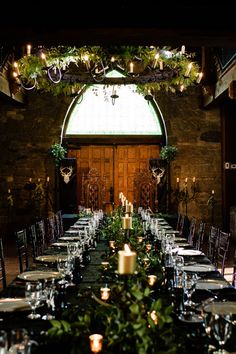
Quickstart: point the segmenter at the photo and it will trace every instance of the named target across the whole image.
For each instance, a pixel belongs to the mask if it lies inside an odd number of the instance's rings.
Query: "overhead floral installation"
[[[172,49],[168,47],[161,48],[152,46],[113,46],[104,48],[99,46],[84,46],[79,48],[73,47],[61,46],[49,48],[39,47],[33,48],[28,44],[25,55],[16,62],[13,63],[13,75],[20,86],[25,90],[39,90],[45,92],[50,92],[55,95],[61,94],[68,95],[78,94],[78,93],[84,85],[94,84],[113,85],[136,84],[138,89],[145,94],[151,94],[155,91],[163,89],[174,93],[178,91],[183,91],[188,87],[200,83],[202,76],[198,63],[194,61],[195,53],[187,53],[184,45],[179,49]],[[122,77],[109,77],[108,72],[115,69],[123,73]]]

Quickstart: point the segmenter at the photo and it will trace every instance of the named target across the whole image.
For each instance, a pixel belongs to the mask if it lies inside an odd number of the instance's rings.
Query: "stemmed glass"
[[[210,327],[211,327],[214,338],[217,340],[219,348],[217,352],[215,353],[224,353],[224,347],[226,342],[230,337],[232,333],[232,315],[230,314],[222,314],[212,313],[210,319]]]
[[[202,316],[194,312],[194,308],[195,304],[192,299],[192,296],[195,290],[198,277],[196,273],[192,274],[187,274],[184,272],[185,279],[184,284],[184,289],[187,296],[187,300],[184,303],[184,310],[182,314],[180,314],[179,319],[184,321],[193,322],[202,322],[203,320]]]
[[[28,352],[29,348],[29,344],[30,340],[29,338],[28,331],[24,328],[19,328],[15,329],[12,329],[10,333],[10,345],[9,353],[19,354],[23,354]]]
[[[31,307],[31,312],[27,317],[27,318],[32,319],[36,319],[41,318],[41,315],[37,313],[36,314],[36,309],[39,305],[42,300],[42,283],[40,282],[27,282],[25,288],[25,295],[26,301],[28,301]]]

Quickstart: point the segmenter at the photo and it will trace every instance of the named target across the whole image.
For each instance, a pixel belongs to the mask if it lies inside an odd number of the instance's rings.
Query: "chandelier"
[[[198,63],[194,61],[195,53],[187,53],[184,45],[179,49],[170,49],[169,47],[141,46],[136,47],[130,46],[114,46],[105,48],[98,46],[84,46],[79,48],[62,46],[47,48],[41,47],[33,48],[28,45],[24,56],[12,64],[13,74],[19,86],[26,90],[38,90],[55,94],[73,95],[79,92],[85,84],[123,85],[126,84],[136,84],[145,95],[150,95],[153,91],[162,89],[173,92],[182,91],[189,86],[200,83],[203,75],[199,67]],[[109,77],[108,72],[114,69],[118,70],[123,73],[122,77]]]

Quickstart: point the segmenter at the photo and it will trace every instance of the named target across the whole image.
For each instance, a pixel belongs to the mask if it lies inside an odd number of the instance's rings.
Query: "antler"
[[[67,166],[69,167],[60,167],[60,173],[64,179],[64,182],[67,183],[70,181],[70,177],[71,177],[73,171],[73,167],[71,166]]]

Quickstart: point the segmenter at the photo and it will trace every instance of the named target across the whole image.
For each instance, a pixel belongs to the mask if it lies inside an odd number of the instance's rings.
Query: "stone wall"
[[[196,178],[196,190],[195,199],[190,201],[187,206],[187,211],[189,218],[194,217],[204,220],[211,223],[213,218],[214,223],[221,226],[221,132],[221,120],[219,107],[208,109],[202,109],[201,94],[199,88],[193,88],[179,95],[163,95],[157,94],[156,98],[163,115],[166,125],[169,145],[174,145],[179,149],[175,160],[171,162],[171,186],[173,190],[171,195],[172,201],[172,205],[181,212],[186,213],[186,204],[182,203],[176,203],[175,193],[177,186],[176,179],[180,177],[180,189],[185,186],[185,178],[189,178],[187,183],[189,194],[192,195],[191,189],[193,176]],[[212,207],[207,203],[213,189],[215,193],[215,204],[212,216]]]
[[[28,92],[27,97],[27,103],[23,106],[0,97],[0,146],[1,150],[0,199],[0,224],[2,232],[8,233],[11,228],[18,228],[29,223],[36,218],[46,215],[57,208],[57,200],[58,192],[55,187],[55,166],[48,150],[53,143],[60,142],[61,131],[64,118],[71,101],[70,97],[57,97],[46,94]],[[219,225],[221,221],[220,197],[221,193],[221,160],[220,115],[218,107],[207,110],[201,108],[201,94],[198,88],[194,88],[180,95],[168,94],[158,92],[156,98],[165,120],[168,134],[168,143],[178,147],[178,156],[171,164],[171,185],[174,190],[176,183],[176,178],[180,177],[180,186],[187,176],[190,181],[194,175],[198,189],[197,198],[188,205],[188,217],[194,216],[200,219],[210,220],[212,210],[206,205],[212,189],[214,189],[217,201],[215,209],[215,219]],[[35,196],[30,188],[29,181],[30,177],[42,190],[42,195]],[[172,208],[175,203],[173,190],[172,197]],[[180,202],[179,211],[184,211],[182,204]],[[49,183],[45,183],[48,176],[50,178]]]

